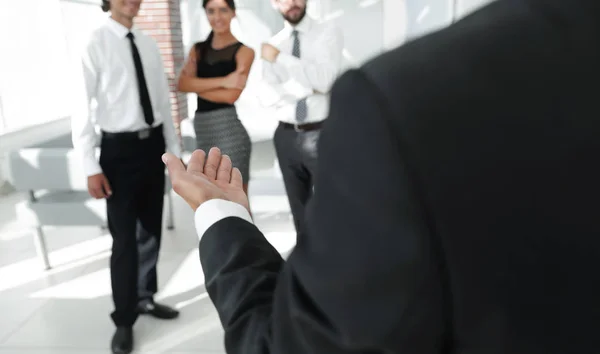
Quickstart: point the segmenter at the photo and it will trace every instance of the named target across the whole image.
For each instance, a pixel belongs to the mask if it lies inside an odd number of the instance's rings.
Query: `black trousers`
[[[317,146],[320,133],[320,130],[302,131],[298,131],[286,124],[280,123],[275,133],[274,138],[275,148],[283,178],[297,234],[297,241],[306,234],[305,219],[305,210],[307,203],[313,192],[314,178],[317,167]]]
[[[140,139],[133,134],[125,135],[103,135],[101,146],[100,165],[111,186],[113,194],[107,201],[108,226],[113,239],[112,252],[110,263],[112,292],[115,309],[111,316],[116,326],[132,326],[138,318],[136,308],[139,302],[151,300],[157,289],[157,274],[156,269],[161,239],[165,184],[165,168],[160,156],[165,152],[165,142],[161,129],[154,128],[150,137]]]

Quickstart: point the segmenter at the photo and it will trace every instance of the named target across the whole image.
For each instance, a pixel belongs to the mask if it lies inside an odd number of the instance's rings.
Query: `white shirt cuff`
[[[221,199],[212,199],[200,205],[195,212],[195,224],[198,237],[200,240],[207,230],[213,225],[223,219],[230,217],[239,217],[253,224],[252,218],[246,208],[239,204]]]
[[[93,157],[94,156],[90,156],[85,158],[84,159],[84,172],[86,176],[87,177],[88,177],[99,174],[103,172],[97,158]]]

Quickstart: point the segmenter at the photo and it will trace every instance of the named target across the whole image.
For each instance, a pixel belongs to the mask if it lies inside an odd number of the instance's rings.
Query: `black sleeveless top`
[[[213,78],[226,76],[236,70],[237,66],[236,59],[236,55],[239,49],[243,44],[238,42],[218,50],[213,48],[210,42],[200,42],[195,45],[196,54],[200,59],[197,63],[197,77],[202,78]],[[233,105],[225,103],[218,103],[206,100],[198,96],[197,103],[197,112],[206,112],[229,107],[233,107]]]

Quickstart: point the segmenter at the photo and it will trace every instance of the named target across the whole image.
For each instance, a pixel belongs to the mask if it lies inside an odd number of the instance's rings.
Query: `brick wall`
[[[188,111],[186,95],[181,93],[176,92],[176,81],[177,75],[184,63],[185,57],[182,35],[182,29],[179,0],[144,0],[139,14],[134,25],[156,40],[160,49],[171,89],[171,100],[173,119],[179,135],[180,134],[179,125],[182,119],[186,119]]]

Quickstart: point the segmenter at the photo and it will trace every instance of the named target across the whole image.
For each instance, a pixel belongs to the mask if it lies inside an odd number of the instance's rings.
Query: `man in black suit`
[[[600,347],[600,275],[597,268],[600,257],[600,168],[596,167],[600,151],[600,106],[595,88],[600,80],[600,1],[594,0],[502,0],[490,5],[445,30],[427,36],[381,56],[361,68],[344,74],[333,87],[331,112],[321,136],[315,197],[308,208],[308,232],[285,263],[250,220],[238,170],[231,171],[231,161],[213,149],[204,163],[204,152],[196,152],[187,172],[174,155],[164,156],[176,189],[196,211],[196,223],[207,290],[218,311],[225,331],[227,353],[329,354],[344,353],[451,353],[472,354],[593,353]]]

